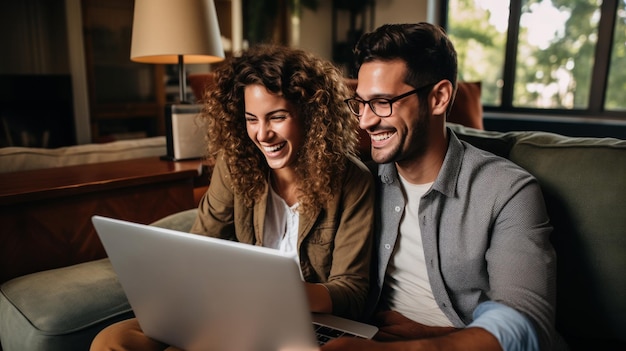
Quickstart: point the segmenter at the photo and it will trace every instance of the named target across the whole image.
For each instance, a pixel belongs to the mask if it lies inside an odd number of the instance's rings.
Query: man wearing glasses
[[[371,157],[377,165],[373,170],[377,184],[376,262],[370,295],[371,314],[381,330],[374,340],[340,339],[325,346],[322,350],[552,350],[554,342],[555,286],[555,253],[549,241],[551,230],[540,188],[533,176],[513,163],[460,141],[444,123],[455,96],[457,69],[457,56],[453,46],[441,28],[425,23],[395,25],[385,25],[362,37],[355,48],[358,69],[358,84],[355,97],[345,101],[371,139]]]

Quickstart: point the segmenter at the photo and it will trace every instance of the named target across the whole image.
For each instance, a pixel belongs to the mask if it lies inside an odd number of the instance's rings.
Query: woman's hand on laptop
[[[332,313],[332,302],[329,291],[324,285],[320,284],[308,283],[304,283],[309,304],[310,309],[312,312],[323,313]]]

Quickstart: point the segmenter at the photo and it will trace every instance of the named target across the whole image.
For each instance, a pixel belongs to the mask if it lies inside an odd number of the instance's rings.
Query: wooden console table
[[[154,157],[138,159],[0,174],[0,283],[17,276],[106,257],[104,250],[91,223],[91,216],[97,214],[147,224],[171,214],[195,207],[194,188],[208,184],[208,175],[202,171],[207,169],[201,161],[168,162]]]

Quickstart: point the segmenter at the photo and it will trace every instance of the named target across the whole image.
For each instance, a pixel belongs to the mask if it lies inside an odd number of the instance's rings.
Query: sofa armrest
[[[97,163],[166,155],[166,138],[162,136],[155,137],[129,140],[123,140],[99,144],[88,144],[71,146],[52,149],[23,147],[10,147],[0,148],[0,173],[14,172],[19,171]]]
[[[169,215],[150,224],[157,227],[159,227],[184,232],[189,232],[195,220],[197,213],[197,209],[191,209],[184,211]]]

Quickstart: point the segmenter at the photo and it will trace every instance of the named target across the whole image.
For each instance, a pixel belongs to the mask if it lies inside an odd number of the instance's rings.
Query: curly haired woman
[[[251,48],[238,57],[232,58],[215,71],[216,87],[206,92],[205,116],[209,155],[216,160],[209,189],[199,204],[198,216],[190,232],[256,245],[274,248],[299,259],[311,311],[335,314],[350,318],[360,318],[368,292],[370,259],[372,243],[374,187],[371,174],[355,156],[358,122],[347,109],[343,101],[350,94],[341,73],[330,63],[303,51],[284,47],[263,45]],[[167,346],[145,336],[133,318],[109,327],[99,334],[92,345],[92,350],[126,349],[162,350]]]

